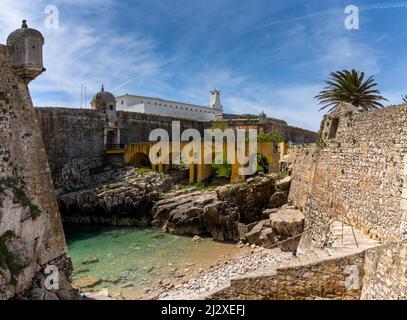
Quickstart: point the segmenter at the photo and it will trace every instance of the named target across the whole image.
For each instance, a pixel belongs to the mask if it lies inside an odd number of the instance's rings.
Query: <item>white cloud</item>
[[[99,8],[107,10],[114,3],[105,0],[69,1],[56,1],[60,6],[60,30],[47,30],[42,26],[42,21],[46,16],[43,11],[48,4],[48,1],[37,1],[35,7],[27,1],[16,2],[6,0],[1,3],[0,18],[0,37],[5,40],[8,34],[19,27],[23,18],[27,18],[29,25],[42,31],[46,40],[44,51],[44,64],[48,71],[31,84],[32,91],[35,104],[43,105],[51,100],[45,95],[56,96],[60,95],[52,105],[58,104],[79,106],[81,84],[87,85],[88,97],[99,90],[103,82],[107,88],[114,88],[127,81],[131,78],[140,83],[152,83],[156,85],[162,85],[155,78],[158,74],[161,66],[165,61],[154,52],[155,46],[152,41],[137,34],[131,34],[131,36],[119,36],[104,23],[95,16],[93,21],[81,20],[81,16],[77,18],[74,12],[98,8],[97,15],[102,14]],[[72,10],[67,16],[62,8],[64,4],[68,4]]]

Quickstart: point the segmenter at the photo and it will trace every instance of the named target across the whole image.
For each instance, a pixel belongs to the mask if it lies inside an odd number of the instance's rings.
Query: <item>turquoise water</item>
[[[201,267],[205,268],[219,260],[229,257],[240,251],[234,245],[214,242],[210,239],[203,239],[198,243],[193,243],[191,237],[185,237],[168,234],[156,229],[116,228],[112,228],[78,225],[68,225],[64,227],[71,258],[74,266],[73,280],[74,284],[84,277],[91,276],[102,280],[102,282],[91,289],[87,289],[83,291],[96,291],[105,288],[115,292],[130,291],[140,295],[146,290],[157,286],[159,281],[170,282],[192,273]],[[81,262],[96,258],[98,262],[86,265]]]

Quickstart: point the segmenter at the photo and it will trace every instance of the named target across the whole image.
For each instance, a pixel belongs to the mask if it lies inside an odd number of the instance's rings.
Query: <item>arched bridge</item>
[[[170,164],[165,164],[161,163],[157,165],[151,164],[148,160],[151,148],[156,144],[153,142],[147,142],[145,143],[138,143],[115,145],[109,145],[106,149],[106,155],[109,161],[126,165],[143,166],[150,165],[153,171],[162,172],[169,171],[172,167],[172,155],[170,152]],[[269,173],[280,172],[279,164],[281,159],[287,152],[287,145],[284,143],[279,143],[257,142],[257,153],[267,160],[269,169]],[[209,178],[213,172],[213,168],[212,164],[204,164],[203,158],[204,156],[203,145],[201,155],[202,159],[196,164],[189,164],[189,183],[199,183]],[[239,169],[243,165],[238,164],[232,164],[231,177],[231,183],[235,183],[244,181],[246,177],[239,174]],[[227,150],[226,143],[223,147],[224,159],[226,159]],[[215,146],[212,147],[212,159],[214,159],[216,153]],[[180,142],[181,151],[189,142]],[[169,150],[172,150],[172,145],[170,142]]]

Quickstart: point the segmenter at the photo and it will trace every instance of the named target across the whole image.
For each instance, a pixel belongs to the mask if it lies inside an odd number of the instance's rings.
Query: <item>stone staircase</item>
[[[381,245],[381,242],[371,239],[356,229],[339,221],[335,221],[331,226],[328,242],[332,244],[328,248],[320,249],[312,247],[298,254],[291,262],[292,266],[296,266],[309,263],[314,263],[330,259],[356,254]]]

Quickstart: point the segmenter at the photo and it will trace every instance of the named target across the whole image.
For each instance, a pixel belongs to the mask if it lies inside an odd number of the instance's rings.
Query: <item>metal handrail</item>
[[[266,249],[269,249],[275,247],[276,247],[281,244],[295,239],[301,237],[304,233],[304,232],[302,233],[297,235],[286,239],[277,243],[267,246],[263,247]]]
[[[109,144],[105,145],[105,148],[108,149],[124,149],[126,148],[126,144],[122,144],[122,143],[120,144]]]

